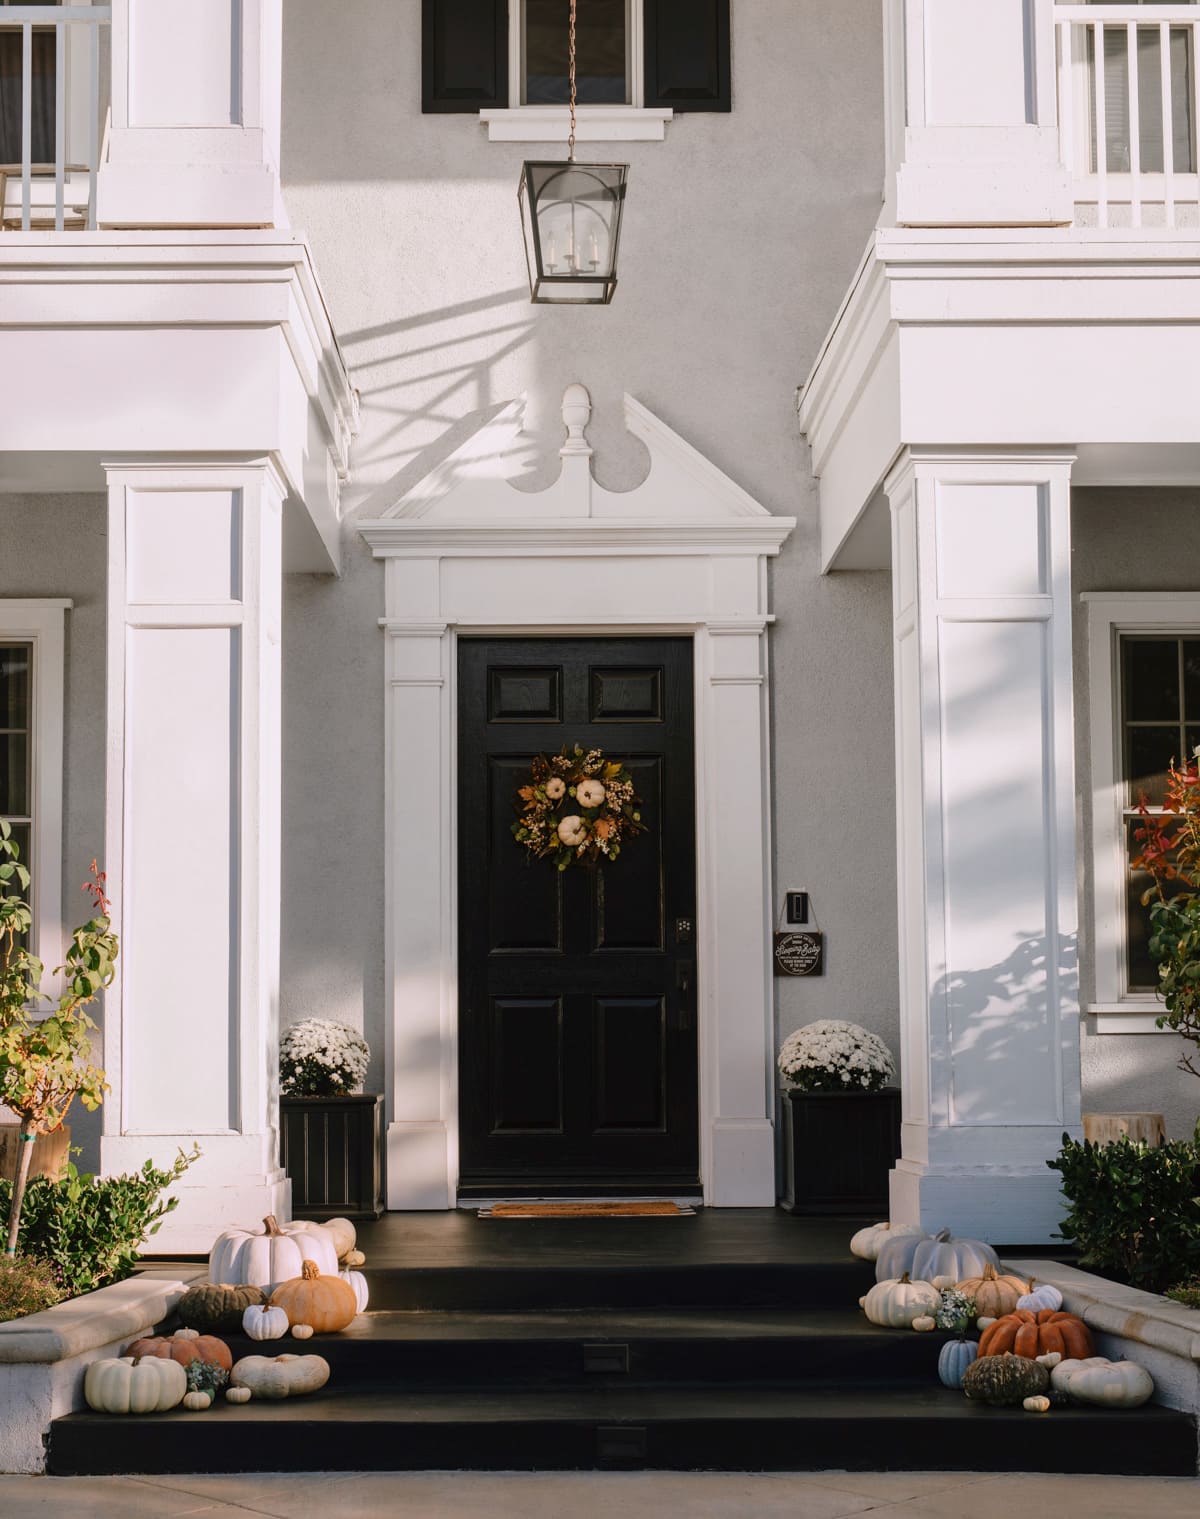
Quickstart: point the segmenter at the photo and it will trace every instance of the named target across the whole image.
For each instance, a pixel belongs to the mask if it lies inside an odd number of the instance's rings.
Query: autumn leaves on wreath
[[[645,830],[631,774],[623,761],[607,758],[602,750],[565,746],[556,756],[535,755],[529,774],[517,788],[518,819],[510,825],[514,837],[533,857],[549,859],[560,872],[575,862],[593,866],[604,860],[617,860],[624,841]]]
[[[94,1022],[85,1010],[113,980],[119,941],[111,926],[104,876],[93,859],[89,879],[82,887],[92,899],[92,916],[72,933],[64,963],[53,972],[64,981],[57,999],[43,991],[44,965],[29,948],[33,915],[26,899],[31,881],[7,822],[0,820],[0,1104],[11,1110],[21,1126],[18,1165],[10,1207],[5,1256],[14,1257],[34,1140],[60,1128],[76,1096],[88,1110],[98,1109],[108,1088],[102,1070],[91,1063]]]

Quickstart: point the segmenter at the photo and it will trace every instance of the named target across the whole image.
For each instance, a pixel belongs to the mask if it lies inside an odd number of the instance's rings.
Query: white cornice
[[[796,523],[795,518],[768,516],[749,519],[687,521],[634,519],[586,519],[504,520],[492,524],[473,521],[378,519],[358,523],[358,529],[377,557],[535,557],[584,555],[600,551],[644,556],[703,555],[777,555]]]

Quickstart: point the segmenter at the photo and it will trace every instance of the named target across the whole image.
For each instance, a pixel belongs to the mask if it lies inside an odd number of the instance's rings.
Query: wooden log
[[[1136,1143],[1156,1146],[1166,1142],[1165,1118],[1161,1113],[1143,1112],[1097,1114],[1083,1114],[1084,1138],[1096,1144],[1105,1144],[1126,1137]]]
[[[38,1136],[34,1142],[29,1177],[42,1176],[58,1179],[70,1157],[70,1127],[66,1125],[52,1134]],[[15,1182],[20,1144],[20,1126],[16,1124],[0,1124],[0,1177]]]

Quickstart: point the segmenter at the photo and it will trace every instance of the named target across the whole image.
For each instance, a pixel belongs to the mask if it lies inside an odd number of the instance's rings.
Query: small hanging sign
[[[800,976],[819,975],[823,973],[823,934],[815,931],[789,931],[774,933],[774,975],[779,976]]]

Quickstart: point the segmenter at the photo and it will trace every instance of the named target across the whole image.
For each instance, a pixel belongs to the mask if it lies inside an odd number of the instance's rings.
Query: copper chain
[[[570,0],[569,41],[569,105],[570,121],[568,143],[568,161],[574,161],[576,133],[576,12],[577,0]]]

